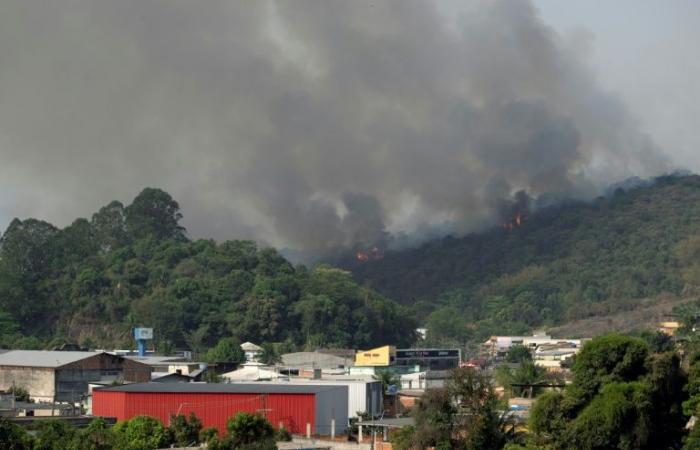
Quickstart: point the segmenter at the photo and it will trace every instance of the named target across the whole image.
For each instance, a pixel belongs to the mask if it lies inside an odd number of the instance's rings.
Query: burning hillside
[[[367,250],[357,250],[356,257],[357,261],[362,262],[373,261],[380,260],[384,258],[384,251],[375,246]]]
[[[502,227],[507,230],[511,230],[522,225],[529,217],[531,200],[530,196],[525,191],[518,191],[514,196],[512,200],[503,202],[500,208],[500,214]]]
[[[504,229],[511,230],[516,227],[518,227],[522,225],[528,216],[525,212],[518,211],[511,219],[503,223],[502,226]]]

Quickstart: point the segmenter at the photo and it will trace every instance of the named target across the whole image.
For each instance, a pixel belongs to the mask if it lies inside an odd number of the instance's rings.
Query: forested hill
[[[212,346],[221,339],[233,337],[237,342],[284,343],[287,349],[323,346],[362,348],[389,343],[408,346],[412,341],[415,324],[404,308],[355,283],[348,272],[326,266],[309,270],[302,266],[295,267],[273,249],[260,249],[250,241],[231,241],[219,243],[209,240],[190,240],[179,223],[181,216],[178,203],[162,190],[147,188],[127,207],[115,201],[99,210],[90,220],[80,218],[63,230],[37,219],[13,220],[0,240],[0,347],[49,348],[65,342],[77,343],[90,347],[133,346],[130,330],[134,326],[155,327],[156,344],[161,350],[182,347],[200,351]]]
[[[615,192],[590,202],[573,202],[540,210],[526,218],[520,226],[500,227],[461,238],[448,237],[430,242],[418,248],[386,254],[382,259],[349,265],[359,281],[404,304],[412,304],[423,318],[432,313],[426,321],[435,338],[466,340],[493,332],[528,332],[534,327],[552,325],[573,319],[634,307],[635,300],[667,292],[677,295],[700,283],[700,176],[670,176],[660,178],[645,186]]]

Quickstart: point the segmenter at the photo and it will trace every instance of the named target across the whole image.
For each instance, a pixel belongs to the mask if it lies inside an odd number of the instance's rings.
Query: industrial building
[[[242,411],[263,414],[276,428],[282,426],[293,434],[331,435],[344,433],[348,423],[348,386],[310,384],[244,383],[141,383],[93,389],[93,415],[115,417],[119,420],[126,420],[139,415],[153,416],[168,425],[171,414],[194,414],[201,419],[204,427],[214,426],[224,433],[227,419]]]
[[[88,393],[88,383],[93,382],[108,382],[113,381],[144,382],[150,380],[152,369],[147,365],[118,356],[102,352],[41,351],[27,350],[13,350],[0,355],[0,390],[7,390],[14,386],[25,388],[33,400],[44,402],[80,402]]]
[[[536,333],[531,336],[493,336],[483,343],[481,350],[482,355],[495,359],[503,358],[512,347],[518,345],[524,346],[534,351],[542,345],[572,345],[578,349],[587,339],[553,338],[546,334]]]
[[[379,370],[389,369],[398,374],[437,370],[440,371],[451,370],[459,367],[461,360],[461,351],[457,349],[420,348],[410,349],[397,349],[391,345],[357,352],[355,359],[354,366],[350,368],[350,373],[355,375],[362,374],[370,375],[375,373]]]
[[[397,366],[412,367],[419,366],[421,371],[432,370],[449,370],[459,368],[461,360],[461,351],[458,349],[444,349],[430,348],[428,349],[397,349],[395,355],[395,363]]]
[[[512,347],[517,346],[523,346],[529,349],[533,355],[533,359],[536,365],[547,368],[550,371],[558,371],[562,369],[564,364],[579,351],[588,339],[553,338],[547,334],[536,333],[532,336],[493,336],[481,345],[481,355],[493,361],[503,360]]]
[[[396,355],[396,348],[393,346],[383,346],[377,348],[356,352],[354,365],[358,367],[386,367],[394,364]]]
[[[354,418],[359,417],[359,413],[369,413],[374,416],[380,416],[383,411],[383,400],[382,383],[377,380],[363,380],[350,377],[333,377],[326,379],[280,378],[276,380],[256,383],[271,385],[295,385],[306,386],[310,385],[327,386],[343,386],[347,387],[348,401],[348,407],[347,414],[348,418]]]

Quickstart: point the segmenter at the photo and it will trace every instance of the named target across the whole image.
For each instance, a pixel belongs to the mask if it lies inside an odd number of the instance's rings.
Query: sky
[[[543,205],[561,198],[591,198],[613,183],[632,176],[649,177],[677,169],[700,170],[699,138],[694,121],[700,110],[698,23],[700,4],[690,0],[651,1],[469,0],[462,1],[372,0],[218,1],[142,0],[9,0],[0,3],[0,229],[14,218],[37,217],[63,227],[116,199],[128,204],[143,187],[161,187],[179,201],[190,236],[220,239],[253,238],[267,244],[317,253],[424,239],[444,233],[464,233],[499,221],[499,212],[522,189]]]

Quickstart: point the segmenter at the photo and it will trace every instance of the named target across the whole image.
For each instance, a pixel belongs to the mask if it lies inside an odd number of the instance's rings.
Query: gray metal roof
[[[354,365],[354,358],[344,358],[329,354],[326,354],[318,352],[296,352],[281,355],[282,365],[286,367],[292,367],[327,368],[336,368],[342,366],[350,366]]]
[[[402,418],[385,418],[376,420],[357,422],[357,425],[370,426],[374,426],[392,428],[401,428],[405,426],[415,426],[415,420],[410,417],[404,417]]]
[[[320,385],[307,384],[301,385],[269,384],[233,383],[177,383],[169,384],[168,383],[147,383],[129,384],[111,387],[97,388],[100,391],[166,393],[271,393],[312,394],[337,389],[348,389],[344,386]]]
[[[28,350],[13,350],[0,354],[0,366],[38,367],[45,368],[55,368],[104,353],[105,352],[88,352],[66,351],[50,351]]]
[[[125,358],[139,362],[149,365],[159,365],[163,366],[174,365],[178,365],[179,363],[194,364],[199,364],[194,362],[189,362],[186,358],[182,357],[174,356],[150,356],[152,355],[142,357],[137,355],[127,355],[123,357]]]

